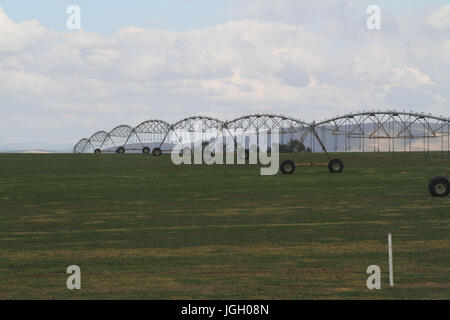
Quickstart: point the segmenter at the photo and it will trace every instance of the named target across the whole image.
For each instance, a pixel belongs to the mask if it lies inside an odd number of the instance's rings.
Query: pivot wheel
[[[295,163],[291,160],[286,160],[282,162],[280,166],[280,169],[283,174],[290,174],[294,173],[296,167]]]
[[[158,157],[159,156],[163,153],[162,152],[160,148],[154,148],[152,152],[153,155]]]
[[[95,149],[94,153],[97,154],[101,154],[101,150],[99,149]]]
[[[116,153],[120,154],[124,154],[125,152],[125,148],[123,147],[119,147],[116,151]]]
[[[142,151],[143,154],[149,154],[150,152],[150,148],[148,147],[144,147]]]
[[[446,197],[449,193],[450,185],[448,180],[444,177],[437,177],[433,179],[432,179],[429,184],[429,191],[433,197]]]
[[[332,160],[331,160],[328,166],[331,173],[339,173],[343,171],[344,167],[344,163],[339,159],[334,159]]]

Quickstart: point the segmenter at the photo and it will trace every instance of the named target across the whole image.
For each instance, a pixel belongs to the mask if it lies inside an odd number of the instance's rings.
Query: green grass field
[[[330,174],[327,168],[297,168],[294,175],[259,176],[259,166],[174,166],[167,155],[158,158],[141,155],[0,155],[0,299],[337,299],[450,299],[450,198],[432,198],[428,192],[428,180],[443,172],[449,160],[439,160],[440,152],[426,157],[422,153],[404,154],[347,153],[334,155],[344,160],[346,166],[343,174]],[[70,291],[66,287],[66,267],[74,264],[82,268],[82,289]],[[367,266],[380,265],[382,273],[382,290],[369,291],[366,287]],[[393,233],[395,288],[389,288],[387,235]],[[310,160],[324,160],[324,155],[304,155]]]

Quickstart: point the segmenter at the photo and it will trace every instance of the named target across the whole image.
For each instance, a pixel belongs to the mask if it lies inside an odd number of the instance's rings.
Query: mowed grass
[[[448,163],[438,152],[425,157],[423,153],[346,153],[332,155],[342,159],[346,166],[343,174],[330,174],[325,167],[298,168],[293,175],[260,176],[259,167],[254,165],[216,166],[174,166],[167,155],[158,158],[142,155],[0,155],[0,299],[303,299],[450,299],[450,198],[432,198],[428,192],[428,181],[443,172]],[[380,265],[382,272],[382,289],[371,291],[366,288],[367,266]],[[82,274],[82,289],[70,291],[66,287],[68,265],[80,265]],[[395,287],[389,288],[387,233],[393,233]],[[297,161],[324,161],[324,154],[297,156]]]

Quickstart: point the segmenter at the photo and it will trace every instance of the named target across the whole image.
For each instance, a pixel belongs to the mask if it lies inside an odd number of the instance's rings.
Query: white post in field
[[[393,264],[392,245],[392,234],[390,233],[388,233],[388,242],[389,260],[389,274],[390,286],[392,287],[394,286],[393,273]]]

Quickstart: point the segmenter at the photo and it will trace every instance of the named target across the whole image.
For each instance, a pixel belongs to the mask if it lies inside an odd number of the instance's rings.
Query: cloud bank
[[[382,12],[382,31],[370,31],[365,28],[366,11],[355,8],[350,1],[273,1],[257,0],[246,4],[242,9],[249,13],[247,19],[201,29],[180,32],[132,27],[121,28],[111,38],[84,32],[58,32],[42,28],[37,21],[14,22],[0,9],[0,98],[2,102],[0,123],[1,143],[32,141],[47,141],[57,143],[71,143],[100,129],[110,129],[121,123],[136,124],[146,119],[159,118],[178,120],[187,115],[202,114],[228,119],[245,113],[262,112],[286,113],[309,121],[366,108],[395,108],[448,116],[450,96],[450,7],[435,8],[429,12],[411,12],[395,17],[388,12]]]

